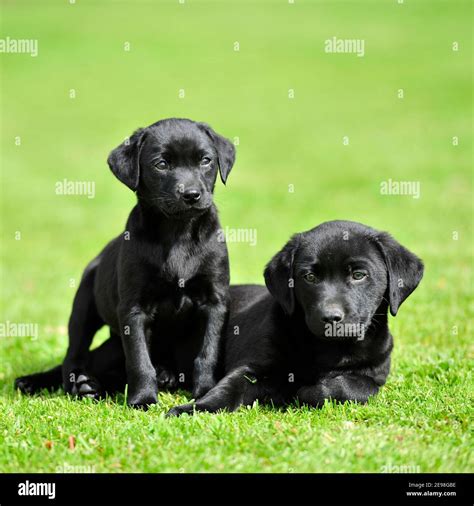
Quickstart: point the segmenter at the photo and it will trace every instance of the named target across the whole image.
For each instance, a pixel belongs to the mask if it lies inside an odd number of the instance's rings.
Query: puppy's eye
[[[367,275],[365,272],[359,271],[354,271],[352,274],[352,278],[357,281],[359,281],[367,277]]]
[[[310,283],[315,283],[317,278],[316,277],[314,273],[310,272],[308,273],[307,273],[303,276],[306,281]]]
[[[204,165],[209,165],[211,163],[211,159],[208,157],[204,157],[203,159],[202,157],[201,164]]]
[[[155,165],[156,168],[161,169],[166,169],[168,168],[168,164],[166,160],[159,160]]]

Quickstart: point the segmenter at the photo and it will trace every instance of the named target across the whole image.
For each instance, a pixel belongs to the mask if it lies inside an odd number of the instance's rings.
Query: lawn
[[[473,427],[472,174],[472,4],[468,1],[303,1],[130,1],[111,2],[86,0],[2,2],[2,37],[37,39],[39,55],[1,53],[1,322],[38,324],[38,338],[0,336],[0,471],[9,472],[390,472],[473,472]],[[257,244],[230,242],[229,247],[232,283],[263,282],[263,266],[294,232],[303,231],[329,219],[351,219],[388,231],[425,261],[425,279],[390,324],[395,340],[391,374],[383,390],[366,405],[327,405],[318,411],[294,406],[284,411],[257,405],[234,413],[165,419],[163,414],[189,394],[160,394],[160,403],[145,413],[128,409],[122,396],[101,401],[73,401],[58,393],[26,398],[13,390],[14,377],[50,367],[63,359],[67,344],[66,327],[75,287],[87,262],[123,227],[135,196],[112,176],[106,164],[107,154],[136,128],[172,115],[205,121],[237,144],[237,162],[225,188],[220,184],[215,195],[223,226],[257,230]],[[325,41],[333,37],[364,40],[364,55],[324,52]],[[95,196],[55,194],[56,183],[65,180],[95,182]],[[387,180],[419,182],[421,195],[383,195],[379,185]],[[102,329],[93,345],[108,337]]]

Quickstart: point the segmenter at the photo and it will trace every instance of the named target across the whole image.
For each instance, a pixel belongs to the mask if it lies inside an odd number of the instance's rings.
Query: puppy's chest
[[[201,249],[197,247],[193,248],[187,246],[177,244],[168,249],[159,247],[155,249],[149,259],[150,268],[158,275],[165,280],[172,283],[181,280],[186,281],[194,277],[202,269],[203,257]]]
[[[187,249],[178,246],[167,252],[158,249],[152,257],[148,257],[144,271],[144,284],[143,295],[148,304],[150,311],[159,314],[171,314],[178,313],[182,315],[188,311],[199,307],[211,301],[213,297],[212,282],[209,276],[207,276],[201,260],[201,255],[194,255]]]

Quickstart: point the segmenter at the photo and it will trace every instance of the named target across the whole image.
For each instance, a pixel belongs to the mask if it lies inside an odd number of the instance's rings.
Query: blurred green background
[[[98,470],[330,471],[380,471],[385,462],[420,464],[422,472],[472,469],[472,443],[468,428],[472,390],[472,5],[469,1],[273,1],[120,1],[2,1],[1,37],[38,39],[38,57],[22,54],[1,54],[1,321],[39,323],[39,339],[0,337],[0,470],[54,470],[58,462],[96,462]],[[174,115],[204,121],[237,144],[237,161],[225,187],[219,184],[215,198],[224,227],[257,229],[257,245],[229,243],[232,283],[262,282],[263,266],[291,235],[331,219],[351,219],[388,231],[426,262],[426,277],[391,325],[396,341],[392,375],[381,395],[366,407],[330,407],[320,412],[303,411],[280,414],[256,406],[257,414],[201,416],[207,428],[217,424],[228,438],[199,430],[199,418],[165,421],[161,413],[178,399],[165,395],[155,414],[137,414],[111,402],[96,407],[55,396],[25,400],[12,391],[13,377],[57,364],[66,350],[65,329],[76,285],[87,262],[114,236],[122,231],[135,196],[115,179],[106,165],[107,154],[135,129]],[[62,180],[95,182],[95,198],[55,195],[55,183]],[[325,39],[364,39],[366,55],[324,53]],[[420,182],[421,197],[380,195],[380,183],[387,180]],[[63,440],[65,434],[77,434],[79,423],[88,449],[105,448],[95,461],[81,445],[72,453]],[[109,440],[119,434],[132,439],[137,451],[132,456]],[[263,446],[260,453],[250,448],[256,431],[275,445]],[[153,457],[147,452],[149,437],[156,437],[162,453]],[[337,431],[349,420],[360,432]],[[402,440],[392,439],[394,423]],[[182,441],[193,432],[195,444]],[[52,449],[45,449],[44,441],[56,442]],[[357,443],[367,453],[357,457]],[[96,432],[106,424],[110,434]],[[170,457],[163,448],[176,452]]]

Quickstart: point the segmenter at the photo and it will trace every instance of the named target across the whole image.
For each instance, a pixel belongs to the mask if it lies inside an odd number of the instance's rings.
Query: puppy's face
[[[128,145],[121,145],[112,152],[108,159],[111,169],[119,179],[136,192],[139,200],[169,216],[186,216],[199,213],[209,208],[212,204],[212,195],[218,171],[224,184],[233,165],[235,157],[235,149],[230,142],[214,132],[208,125],[187,120],[177,119],[161,120],[147,128],[138,131],[131,137]]]
[[[268,288],[287,313],[292,314],[297,304],[302,309],[306,326],[317,337],[330,340],[341,339],[362,340],[373,319],[381,309],[390,306],[392,314],[396,314],[400,305],[417,286],[422,277],[423,267],[421,261],[387,234],[353,222],[336,221],[325,223],[307,232],[297,235],[274,257],[265,270],[265,277]]]
[[[303,310],[307,326],[314,335],[331,339],[347,338],[351,337],[362,338],[385,294],[388,280],[387,269],[381,253],[377,246],[358,233],[352,233],[345,237],[341,231],[333,229],[323,232],[310,233],[303,238],[294,258],[294,288],[296,299]]]

